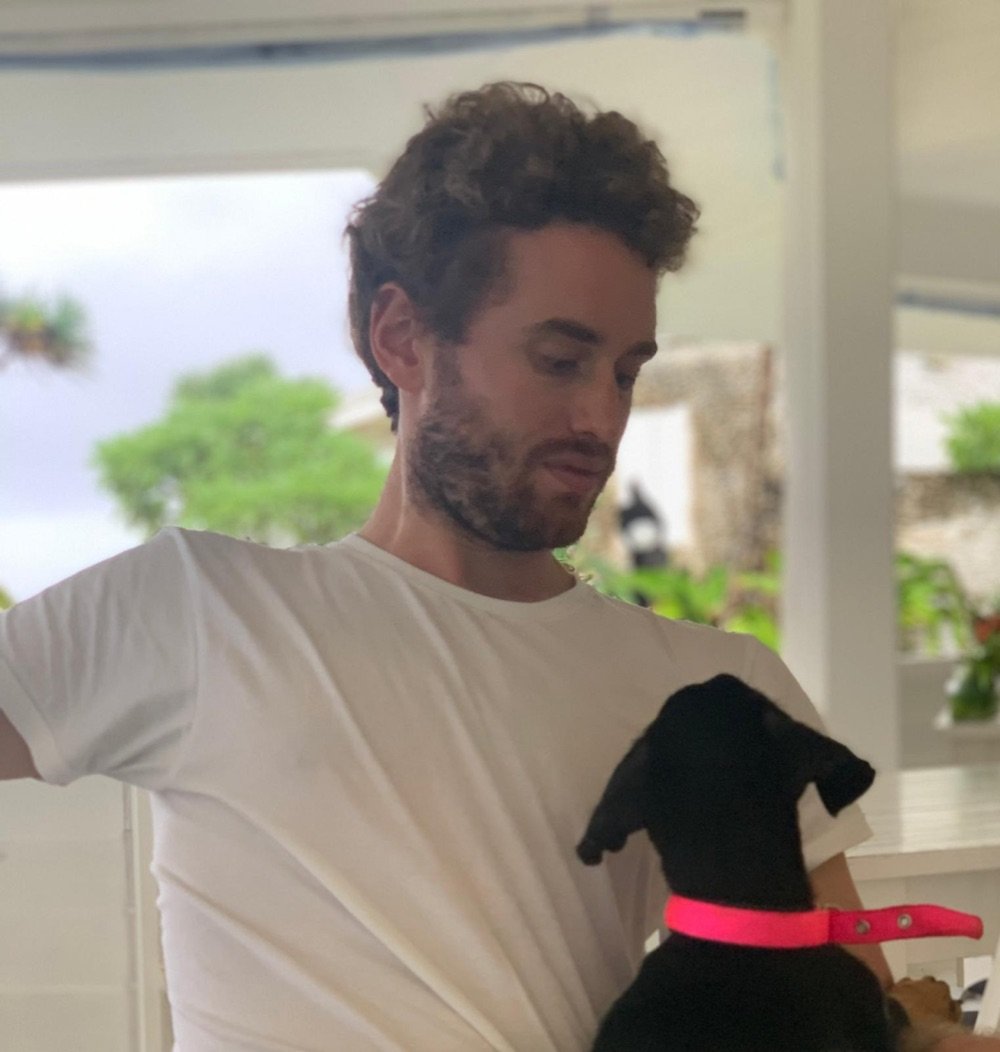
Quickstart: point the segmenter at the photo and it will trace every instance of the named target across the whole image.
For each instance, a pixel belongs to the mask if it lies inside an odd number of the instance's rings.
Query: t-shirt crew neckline
[[[572,610],[590,594],[590,588],[578,579],[574,579],[573,586],[556,596],[541,601],[513,601],[487,596],[461,587],[414,566],[353,532],[335,543],[342,545],[366,559],[390,567],[415,586],[437,592],[461,603],[513,619],[528,620],[546,620],[560,617]]]

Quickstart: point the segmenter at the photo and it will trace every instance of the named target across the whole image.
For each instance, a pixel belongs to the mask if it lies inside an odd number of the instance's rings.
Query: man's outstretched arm
[[[841,853],[823,863],[809,874],[815,901],[818,907],[833,907],[843,910],[859,910],[865,908],[862,902],[847,864],[845,855]],[[846,950],[862,961],[875,973],[884,989],[889,989],[895,982],[882,949],[878,944],[844,945]]]
[[[14,727],[4,713],[0,709],[0,781],[28,777],[39,779],[40,775],[34,764],[29,748],[23,738]]]
[[[921,1027],[904,1042],[902,1052],[1000,1052],[1000,1037],[970,1034],[953,1025],[944,1024],[940,1027],[935,1026]],[[844,855],[840,854],[823,863],[809,874],[817,905],[827,905],[847,910],[864,909]],[[895,984],[884,954],[878,944],[858,944],[843,947],[870,967],[886,990]]]

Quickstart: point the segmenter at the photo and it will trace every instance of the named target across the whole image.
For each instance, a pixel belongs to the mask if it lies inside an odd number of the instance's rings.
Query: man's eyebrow
[[[589,326],[571,319],[555,317],[533,324],[525,329],[526,343],[532,344],[549,335],[559,335],[581,343],[593,346],[601,346],[605,341],[604,336]],[[628,354],[648,359],[653,357],[659,351],[655,340],[639,341],[628,349]]]

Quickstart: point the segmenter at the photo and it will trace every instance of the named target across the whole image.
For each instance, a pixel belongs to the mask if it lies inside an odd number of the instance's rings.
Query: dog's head
[[[860,797],[874,781],[875,771],[845,746],[791,718],[765,697],[732,675],[720,675],[705,683],[685,687],[669,698],[658,715],[614,770],[576,851],[582,861],[592,866],[600,862],[604,851],[620,851],[629,835],[645,827],[667,865],[667,853],[687,850],[711,854],[722,843],[741,843],[767,851],[766,835],[798,836],[796,805],[807,784],[813,782],[826,809],[833,816]]]

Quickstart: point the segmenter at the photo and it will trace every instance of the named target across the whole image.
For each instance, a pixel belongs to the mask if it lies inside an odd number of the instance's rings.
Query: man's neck
[[[552,598],[574,587],[574,577],[549,551],[515,552],[497,550],[477,539],[465,536],[457,527],[442,521],[441,517],[399,499],[400,493],[391,477],[374,512],[359,534],[364,539],[419,569],[465,589],[494,598],[520,602],[537,602]]]

